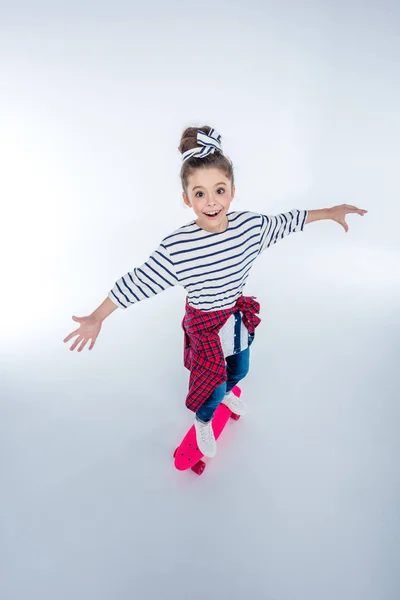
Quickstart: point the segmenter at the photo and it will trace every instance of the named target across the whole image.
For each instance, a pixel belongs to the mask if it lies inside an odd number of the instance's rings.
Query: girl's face
[[[226,178],[221,170],[214,168],[207,168],[205,169],[196,169],[193,174],[189,177],[187,193],[183,192],[182,196],[186,205],[192,207],[198,218],[196,222],[202,229],[215,233],[223,232],[227,229],[228,223],[227,213],[231,202],[235,194],[235,186],[231,186],[230,180]],[[205,213],[211,213],[219,210],[217,216],[210,217]]]

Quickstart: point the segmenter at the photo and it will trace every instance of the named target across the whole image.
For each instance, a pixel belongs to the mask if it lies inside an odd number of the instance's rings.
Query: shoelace
[[[230,394],[227,399],[229,403],[234,405],[236,406],[241,402],[239,398],[235,395],[234,394]]]
[[[200,434],[203,442],[204,441],[205,442],[209,440],[210,439],[212,439],[213,433],[211,424],[206,425],[208,426],[202,425],[201,424],[199,428],[200,430]]]

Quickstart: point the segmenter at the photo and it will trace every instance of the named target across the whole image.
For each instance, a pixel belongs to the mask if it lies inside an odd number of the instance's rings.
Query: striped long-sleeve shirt
[[[187,292],[187,299],[190,306],[207,312],[233,307],[237,299],[241,296],[252,266],[256,258],[269,247],[293,232],[303,231],[308,211],[295,209],[288,212],[272,216],[249,211],[235,211],[227,213],[228,225],[224,232],[212,233],[201,228],[194,220],[176,230],[162,239],[158,247],[143,264],[122,276],[109,292],[108,297],[120,308],[125,309],[140,301],[151,297],[175,285],[183,286]],[[241,320],[240,315],[231,315],[219,332],[222,347],[225,357],[245,349],[248,345],[248,332]]]

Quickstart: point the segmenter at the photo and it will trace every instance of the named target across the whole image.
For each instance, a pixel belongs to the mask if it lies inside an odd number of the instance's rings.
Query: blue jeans
[[[238,353],[232,355],[225,358],[227,365],[227,373],[228,379],[219,386],[218,386],[207,400],[196,413],[197,418],[204,423],[209,422],[212,418],[216,409],[223,399],[226,394],[241,380],[246,376],[249,370],[249,361],[250,349],[248,346],[246,349]]]

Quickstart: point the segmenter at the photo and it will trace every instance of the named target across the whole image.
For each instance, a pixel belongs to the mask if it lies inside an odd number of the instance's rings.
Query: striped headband
[[[202,146],[200,147],[198,146],[194,148],[188,150],[183,153],[182,158],[183,162],[193,156],[197,158],[203,158],[209,154],[214,153],[216,149],[222,153],[221,137],[216,130],[212,128],[208,135],[202,131],[198,129],[197,136],[197,142]]]

